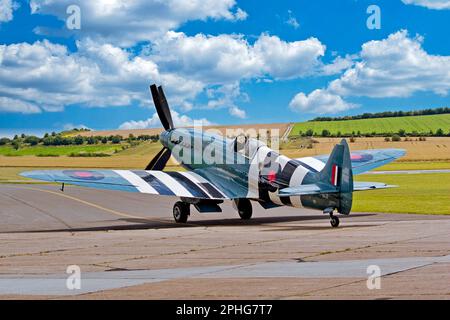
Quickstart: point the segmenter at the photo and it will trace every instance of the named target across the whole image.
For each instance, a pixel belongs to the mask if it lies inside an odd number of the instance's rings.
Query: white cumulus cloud
[[[165,84],[166,93],[170,93],[171,101],[175,105],[187,99],[195,97],[203,88],[203,84],[197,81],[183,78],[175,74],[167,73],[161,74],[156,64],[147,57],[134,56],[125,50],[108,44],[99,44],[88,39],[77,43],[78,51],[74,53],[69,52],[65,46],[52,43],[46,40],[36,42],[32,44],[22,43],[7,45],[0,45],[0,96],[7,96],[18,100],[29,101],[47,111],[55,111],[62,110],[65,105],[77,104],[92,107],[127,106],[135,102],[144,106],[151,105],[151,100],[148,88],[149,83],[154,82]]]
[[[19,4],[18,3],[13,1],[14,0],[0,0],[0,24],[6,22],[13,20],[13,11],[19,8]]]
[[[298,93],[290,102],[289,106],[293,111],[300,112],[321,114],[330,113],[337,113],[356,107],[356,105],[347,102],[343,100],[340,96],[330,93],[325,90],[321,89],[316,89],[307,95],[302,92]]]
[[[447,95],[450,89],[450,56],[429,55],[422,47],[423,38],[418,36],[413,38],[409,37],[407,31],[403,30],[390,35],[385,39],[364,43],[360,55],[360,60],[354,66],[346,71],[339,79],[332,81],[328,89],[332,92],[344,96],[393,97],[407,97],[417,92],[422,92],[426,91],[441,95]]]
[[[33,14],[48,14],[56,16],[61,20],[67,19],[66,9],[70,5],[78,5],[81,10],[81,29],[77,31],[77,36],[84,38],[88,37],[124,47],[129,46],[141,41],[150,41],[170,30],[176,29],[185,22],[192,20],[222,19],[232,21],[247,19],[247,13],[236,6],[235,0],[192,0],[188,1],[182,0],[132,0],[128,1],[118,0],[101,0],[97,1],[87,0],[31,0],[30,5]]]
[[[444,9],[450,9],[450,1],[448,0],[402,0],[402,2],[409,5],[410,4],[425,7],[429,9],[441,10]]]
[[[26,101],[5,97],[0,96],[0,113],[3,112],[10,112],[28,114],[36,113],[40,113],[41,109],[36,105],[32,103]]]
[[[118,128],[124,130],[137,129],[144,129],[148,128],[161,127],[161,123],[157,113],[154,113],[153,116],[145,120],[140,120],[134,121],[136,120],[127,121],[123,123]],[[192,119],[186,115],[182,115],[172,109],[171,113],[173,122],[175,127],[184,127],[193,126],[195,121],[195,124],[201,123],[204,126],[208,126],[213,124],[205,118],[197,119]]]
[[[277,79],[286,79],[303,77],[314,73],[320,64],[320,58],[324,55],[325,47],[318,39],[314,38],[299,41],[287,42],[282,40],[278,37],[265,34],[261,34],[252,46],[242,35],[232,35],[224,34],[216,36],[208,36],[200,33],[194,36],[188,36],[181,32],[169,31],[166,36],[156,40],[152,46],[151,52],[162,70],[169,70],[207,82],[221,84],[233,82],[248,78],[257,78],[267,75]]]
[[[152,104],[147,85],[153,82],[163,85],[171,106],[187,112],[197,107],[194,101],[201,92],[206,92],[212,88],[216,93],[208,102],[209,109],[225,107],[236,117],[243,117],[246,112],[237,106],[238,101],[248,101],[248,96],[239,90],[240,82],[244,80],[265,78],[279,79],[300,78],[311,74],[321,67],[320,57],[324,54],[325,47],[315,38],[291,42],[284,41],[275,36],[263,34],[251,45],[243,36],[235,35],[208,36],[201,34],[194,36],[188,36],[183,33],[170,31],[137,54],[112,44],[100,42],[87,38],[76,41],[77,51],[72,52],[65,46],[45,40],[32,43],[19,43],[7,45],[0,45],[0,95],[34,103],[44,111],[61,111],[66,106],[75,104],[90,107],[128,106],[136,103],[142,106],[148,106]]]
[[[229,110],[230,115],[234,116],[235,117],[243,119],[246,118],[246,114],[245,110],[241,109],[240,108],[236,106],[232,106]]]

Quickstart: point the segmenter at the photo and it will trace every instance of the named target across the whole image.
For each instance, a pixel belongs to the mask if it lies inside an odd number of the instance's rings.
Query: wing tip
[[[48,175],[47,171],[43,170],[34,170],[32,171],[28,171],[20,172],[19,175],[23,177],[35,180],[48,181],[55,181],[50,177],[52,176]]]

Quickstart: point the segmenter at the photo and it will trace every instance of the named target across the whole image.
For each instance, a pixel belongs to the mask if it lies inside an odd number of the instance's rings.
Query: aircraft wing
[[[211,182],[194,172],[167,172],[151,170],[87,170],[81,169],[79,170],[41,170],[22,172],[22,176],[38,180],[69,184],[92,188],[144,193],[191,198],[206,199],[228,199],[229,197]]]
[[[354,175],[360,174],[371,170],[389,163],[405,155],[405,150],[401,149],[370,149],[372,150],[351,151],[352,170]],[[309,169],[314,172],[318,172],[323,169],[330,155],[319,155],[321,156],[307,157],[296,159],[296,160]]]

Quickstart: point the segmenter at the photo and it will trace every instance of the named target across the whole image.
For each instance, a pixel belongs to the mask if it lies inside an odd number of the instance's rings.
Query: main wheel
[[[334,216],[331,216],[330,219],[331,226],[335,228],[339,226],[339,222],[340,222],[338,217]]]
[[[241,219],[246,220],[250,219],[252,216],[252,205],[249,199],[240,199],[237,201],[237,205],[238,213]]]
[[[190,214],[190,208],[189,204],[181,201],[179,201],[174,204],[173,210],[173,214],[174,218],[177,223],[186,223]]]

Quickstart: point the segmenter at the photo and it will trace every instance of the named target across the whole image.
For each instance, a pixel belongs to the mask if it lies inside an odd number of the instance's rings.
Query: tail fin
[[[319,174],[319,179],[320,183],[332,185],[336,187],[339,191],[340,204],[338,210],[342,214],[349,214],[351,209],[352,202],[353,182],[352,166],[349,147],[345,139],[342,139],[340,143],[335,146],[324,168]]]
[[[340,143],[335,146],[324,168],[319,174],[320,182],[330,184],[338,188],[342,192],[351,192],[353,189],[353,183],[352,166],[349,148],[347,143],[344,138]]]

